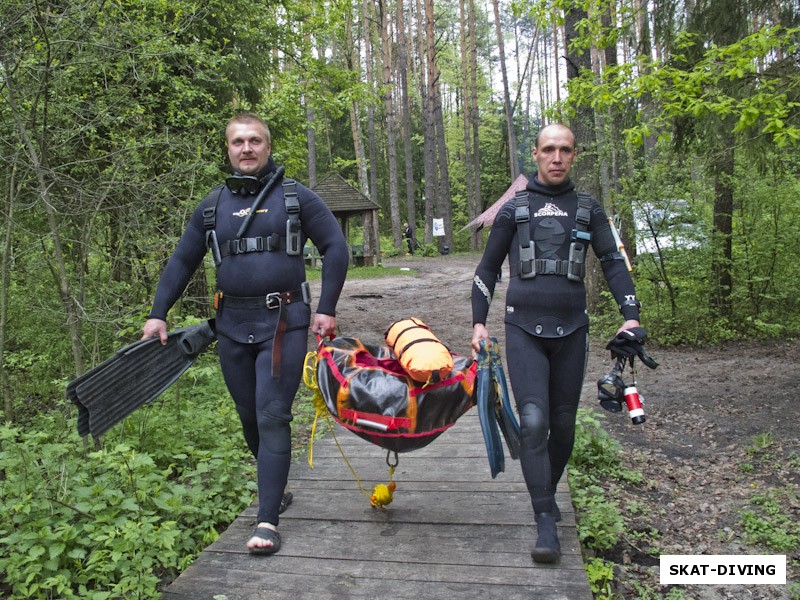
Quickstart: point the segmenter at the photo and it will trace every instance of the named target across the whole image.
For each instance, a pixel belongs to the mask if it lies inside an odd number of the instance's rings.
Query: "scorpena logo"
[[[547,203],[544,207],[538,210],[534,215],[534,217],[566,217],[569,215],[567,213],[555,205],[551,203]]]

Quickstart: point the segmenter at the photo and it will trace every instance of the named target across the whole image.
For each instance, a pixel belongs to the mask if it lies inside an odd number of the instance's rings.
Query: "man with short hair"
[[[527,185],[527,190],[505,204],[498,213],[473,280],[472,293],[473,336],[470,344],[477,353],[483,340],[491,338],[485,325],[498,274],[507,255],[511,269],[505,309],[506,353],[510,381],[520,418],[520,462],[533,507],[539,536],[531,554],[535,562],[555,562],[561,556],[556,524],[561,516],[553,495],[573,449],[576,417],[585,370],[589,323],[583,279],[585,253],[589,243],[601,262],[603,273],[625,319],[619,331],[639,327],[639,306],[630,274],[618,249],[602,206],[590,196],[578,194],[568,176],[578,153],[573,132],[565,125],[553,124],[541,129],[532,154],[538,169]]]
[[[159,280],[152,310],[142,330],[143,338],[158,336],[165,344],[167,339],[166,315],[184,290],[209,249],[217,264],[216,327],[220,363],[226,384],[235,403],[242,425],[245,439],[257,462],[258,502],[257,528],[246,545],[251,554],[271,554],[280,550],[281,538],[277,531],[279,513],[292,498],[284,493],[291,461],[291,407],[301,379],[307,347],[308,328],[322,337],[333,335],[336,328],[335,309],[345,279],[348,262],[347,244],[334,216],[319,196],[300,184],[282,177],[283,170],[274,164],[269,129],[256,114],[242,113],[231,119],[226,128],[227,152],[233,174],[198,205]],[[324,257],[320,299],[312,322],[302,248],[308,237]],[[255,202],[266,188],[265,196]]]

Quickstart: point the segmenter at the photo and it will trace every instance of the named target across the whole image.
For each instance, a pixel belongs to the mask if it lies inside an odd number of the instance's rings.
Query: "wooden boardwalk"
[[[492,481],[477,414],[474,407],[449,430],[427,447],[401,456],[394,477],[397,487],[393,502],[384,510],[371,508],[330,434],[314,443],[313,471],[304,458],[292,465],[289,484],[295,501],[281,517],[282,550],[274,556],[249,556],[244,546],[255,524],[255,505],[248,509],[164,591],[164,600],[346,599],[449,600],[460,597],[492,599],[592,600],[577,538],[573,510],[567,485],[562,481],[556,498],[564,519],[558,526],[563,555],[557,565],[536,565],[529,554],[536,537],[532,510],[518,463],[506,456],[506,470]],[[336,436],[366,491],[389,480],[386,452],[337,426]]]

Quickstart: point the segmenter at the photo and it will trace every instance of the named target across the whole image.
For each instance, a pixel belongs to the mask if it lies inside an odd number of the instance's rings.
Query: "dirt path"
[[[740,517],[741,510],[768,511],[752,504],[752,499],[778,489],[777,502],[797,523],[800,519],[800,442],[796,431],[800,420],[800,369],[800,341],[764,344],[734,344],[721,348],[660,348],[651,344],[650,351],[660,364],[657,370],[639,369],[639,390],[645,398],[647,423],[634,427],[625,414],[609,414],[597,408],[596,381],[613,366],[602,341],[592,341],[582,404],[595,410],[606,430],[619,440],[630,466],[643,472],[646,484],[615,487],[612,491],[622,506],[643,505],[647,512],[628,515],[628,529],[623,541],[606,558],[619,562],[618,580],[624,582],[618,591],[625,598],[640,597],[632,582],[639,582],[666,593],[658,584],[658,561],[652,554],[787,554],[788,582],[800,582],[800,547],[784,552],[745,543]],[[384,265],[410,269],[414,275],[365,280],[349,279],[345,285],[336,318],[342,334],[381,344],[385,329],[395,320],[415,316],[421,317],[454,353],[468,354],[471,331],[470,294],[472,276],[479,257],[475,256],[401,257],[384,260]],[[789,598],[788,587],[701,587],[684,590],[692,598]],[[507,282],[507,269],[497,288],[487,327],[503,343],[502,308]],[[657,548],[648,550],[636,532],[647,532],[653,527],[661,533]]]

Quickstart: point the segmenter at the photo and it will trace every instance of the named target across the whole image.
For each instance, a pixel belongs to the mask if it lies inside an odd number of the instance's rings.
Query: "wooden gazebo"
[[[380,250],[378,220],[379,205],[374,202],[338,174],[333,173],[325,176],[312,188],[319,195],[339,221],[345,237],[349,240],[349,218],[356,216],[361,216],[363,220],[363,245],[354,244],[350,246],[351,264],[377,265],[380,261]]]

